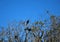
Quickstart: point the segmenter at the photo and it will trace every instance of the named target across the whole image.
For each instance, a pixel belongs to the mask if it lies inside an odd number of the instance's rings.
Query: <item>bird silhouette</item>
[[[32,31],[30,30],[32,29],[27,27],[25,30]]]
[[[15,39],[18,39],[18,37],[19,36],[15,35]]]
[[[28,25],[29,21],[28,19],[26,22],[26,25]]]

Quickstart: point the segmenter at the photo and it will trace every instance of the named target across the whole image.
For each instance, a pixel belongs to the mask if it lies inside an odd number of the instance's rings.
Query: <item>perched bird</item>
[[[28,19],[26,22],[26,25],[28,25],[29,21]]]
[[[28,29],[28,31],[31,31],[31,29]]]
[[[31,31],[31,28],[26,28],[25,30]]]
[[[15,35],[15,39],[18,39],[18,37],[19,36]]]

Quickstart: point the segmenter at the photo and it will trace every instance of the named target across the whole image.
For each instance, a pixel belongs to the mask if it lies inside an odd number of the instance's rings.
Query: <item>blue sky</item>
[[[48,18],[47,14],[46,16],[46,11],[49,10],[50,12],[51,13],[58,16],[60,15],[60,0],[0,0],[0,26],[7,26],[7,23],[15,20],[17,21],[30,19],[31,21],[35,21],[36,20]]]

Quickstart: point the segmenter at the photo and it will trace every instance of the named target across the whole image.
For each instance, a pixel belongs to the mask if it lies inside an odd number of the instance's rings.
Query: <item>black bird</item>
[[[25,30],[31,31],[31,28],[26,28]]]
[[[28,29],[28,31],[31,31],[31,29]]]
[[[19,36],[15,35],[15,39],[18,39],[18,37]]]
[[[26,26],[29,22],[29,21],[28,19],[26,22]]]

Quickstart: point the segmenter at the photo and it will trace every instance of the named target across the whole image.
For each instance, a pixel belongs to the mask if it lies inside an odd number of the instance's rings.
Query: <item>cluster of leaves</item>
[[[7,28],[1,27],[2,30],[0,32],[0,42],[60,42],[59,38],[60,40],[60,35],[59,37],[60,33],[60,17],[56,17],[52,15],[51,17],[50,15],[50,22],[51,20],[50,25],[46,23],[49,23],[45,20],[44,22],[40,21],[35,21],[35,22],[31,24],[29,20],[25,21],[21,21],[17,23],[13,22],[15,23],[9,24]],[[50,27],[50,30],[47,30],[49,29]],[[48,25],[50,26],[47,26]],[[46,29],[46,28],[47,28],[47,29]]]
[[[48,38],[46,42],[60,42],[60,15],[59,17],[53,16],[51,16],[50,19],[51,22],[50,27],[50,31],[46,32],[46,36],[44,37],[48,37]]]

